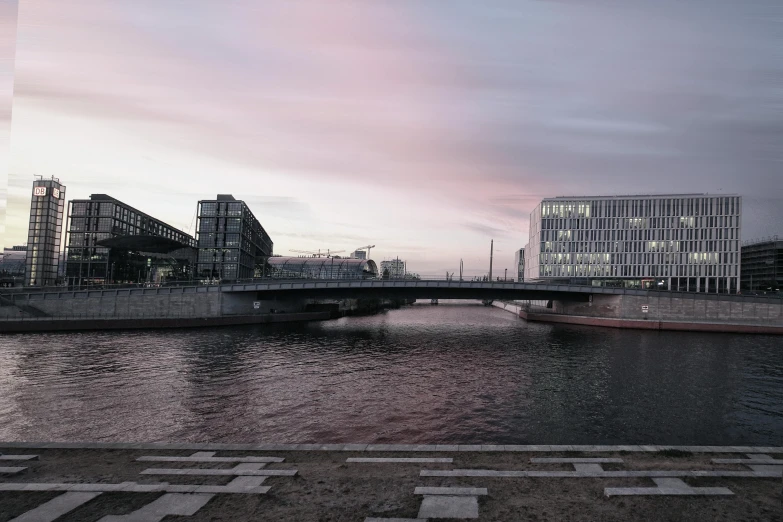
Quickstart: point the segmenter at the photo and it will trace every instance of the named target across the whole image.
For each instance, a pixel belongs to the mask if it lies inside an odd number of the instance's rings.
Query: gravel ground
[[[783,521],[783,479],[691,478],[684,479],[690,486],[728,486],[736,495],[729,497],[603,497],[604,487],[654,487],[652,480],[643,478],[500,478],[478,477],[419,477],[419,471],[428,469],[573,470],[569,464],[530,464],[530,457],[621,457],[624,464],[603,464],[604,470],[748,470],[744,465],[717,465],[710,462],[714,454],[674,455],[615,452],[596,453],[390,452],[330,452],[326,451],[266,452],[236,452],[220,451],[215,456],[275,456],[285,458],[285,462],[267,464],[266,469],[298,469],[296,477],[269,477],[263,484],[272,488],[266,495],[219,494],[192,517],[166,517],[166,521],[178,520],[195,522],[240,520],[361,521],[367,516],[416,518],[422,497],[412,494],[416,486],[459,486],[487,488],[489,495],[479,498],[480,521],[591,521],[663,520],[668,521]],[[139,475],[142,470],[153,467],[180,468],[231,468],[234,464],[136,462],[134,458],[144,455],[191,455],[193,451],[106,450],[16,450],[0,448],[3,453],[38,454],[41,460],[17,464],[30,468],[18,476],[0,476],[0,482],[32,482],[117,483],[121,482],[222,485],[231,481],[233,477],[199,477]],[[124,514],[139,508],[159,497],[160,493],[104,493],[61,518],[57,522],[94,521],[108,514]],[[0,497],[0,522],[5,522],[54,497],[56,492],[1,492]],[[429,457],[453,457],[452,464],[412,464],[346,463],[347,457]],[[720,454],[720,458],[745,458],[745,454]]]

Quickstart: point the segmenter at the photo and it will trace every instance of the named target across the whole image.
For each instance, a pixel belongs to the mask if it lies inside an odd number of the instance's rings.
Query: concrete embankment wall
[[[532,321],[612,327],[619,328],[746,333],[783,334],[783,300],[735,296],[701,296],[661,293],[651,293],[645,296],[619,295],[594,295],[591,303],[581,303],[554,301],[550,310],[536,307],[521,310],[520,317]]]
[[[644,296],[620,295],[594,295],[592,303],[580,303],[553,301],[553,312],[571,315],[649,321],[687,321],[753,324],[783,327],[783,299],[726,297],[718,296],[707,298],[657,293]],[[647,312],[642,308],[647,306]]]
[[[255,293],[222,292],[217,288],[174,287],[158,289],[125,289],[117,291],[86,291],[5,295],[0,300],[0,331],[62,330],[85,329],[179,327],[272,322],[322,320],[345,315],[377,312],[381,308],[401,304],[385,300],[364,300],[350,299],[318,301],[310,299],[287,299],[259,300]]]

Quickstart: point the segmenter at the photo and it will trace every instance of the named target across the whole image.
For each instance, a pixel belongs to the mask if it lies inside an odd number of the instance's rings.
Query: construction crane
[[[375,245],[366,245],[368,246],[359,247],[354,250],[356,251],[367,250],[367,258],[370,259],[370,253],[371,249],[375,247]]]
[[[291,253],[292,252],[311,255],[313,257],[319,257],[323,256],[330,257],[334,254],[341,253],[345,250],[334,251],[326,250],[326,253],[322,253],[320,249],[317,251],[306,251],[290,249]]]

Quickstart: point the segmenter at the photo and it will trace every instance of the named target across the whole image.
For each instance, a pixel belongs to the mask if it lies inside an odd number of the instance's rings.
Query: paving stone
[[[381,518],[369,517],[365,518],[364,522],[422,522],[423,519],[415,518],[417,519],[405,518]]]
[[[514,446],[520,448],[520,449],[513,451],[519,451],[542,452],[548,452],[552,451],[553,446],[549,445],[527,445],[523,446]]]
[[[574,451],[573,446],[569,445],[552,445],[551,447],[551,451],[556,452],[567,452]]]
[[[481,451],[493,452],[500,451],[504,451],[505,449],[503,445],[482,445],[481,447]]]
[[[366,447],[366,451],[395,451],[395,445],[387,444],[371,444]]]
[[[586,464],[593,463],[597,464],[602,463],[623,463],[623,458],[602,458],[597,458],[531,458],[530,463],[569,463],[567,464],[584,463]]]
[[[753,453],[749,453],[745,455],[751,459],[758,459],[769,460],[773,460],[772,456],[768,454]]]
[[[298,444],[292,449],[299,451],[315,451],[320,449],[321,445],[319,444]]]
[[[755,478],[780,478],[780,472],[762,471],[687,471],[683,470],[671,471],[661,471],[657,470],[645,471],[605,471],[598,473],[582,473],[574,471],[531,471],[459,469],[455,470],[421,470],[420,477],[475,477],[538,478],[642,478],[665,477],[714,477]]]
[[[245,476],[241,477],[236,477],[226,485],[233,488],[239,488],[248,489],[257,488],[263,484],[267,477],[252,477]]]
[[[198,486],[193,492],[197,494],[265,494],[272,488],[268,486],[258,487],[239,487],[228,485],[223,486]]]
[[[51,522],[100,495],[102,493],[88,492],[68,492],[54,498],[43,504],[11,520],[10,522]]]
[[[481,451],[481,445],[459,445],[459,447],[458,451],[463,452],[472,452]]]
[[[192,516],[208,502],[212,499],[214,495],[208,494],[175,494],[170,493],[162,496],[154,501],[131,513],[126,515],[114,516],[106,516],[101,518],[99,522],[158,522],[167,516]]]
[[[455,487],[416,487],[414,494],[417,495],[438,495],[461,496],[483,496],[488,494],[487,488],[477,488]]]
[[[640,487],[626,488],[605,488],[604,493],[606,497],[617,496],[652,495],[681,496],[685,495],[690,496],[712,496],[733,495],[733,492],[727,488],[719,487],[712,487],[694,488],[689,486],[685,483],[678,479],[654,479],[659,487],[649,488]]]
[[[729,448],[733,451],[731,452],[742,453],[748,453],[753,452],[753,447],[745,446],[733,446]]]
[[[416,446],[410,450],[412,451],[418,452],[433,451],[437,451],[437,445],[423,444],[419,445],[414,445]]]
[[[660,451],[659,446],[651,445],[643,445],[645,446],[640,446],[641,450],[645,452],[655,452]]]
[[[438,444],[440,445],[436,445],[436,451],[452,451],[456,452],[460,450],[458,445],[448,445]]]
[[[453,463],[453,458],[433,458],[423,457],[421,458],[350,458],[346,459],[346,462],[353,463]]]
[[[18,474],[27,469],[26,467],[0,467],[0,474],[13,475]]]
[[[235,466],[232,470],[237,471],[258,470],[263,468],[267,465],[263,463],[240,463]]]
[[[284,462],[285,458],[275,457],[253,457],[249,456],[241,457],[188,457],[148,456],[143,456],[136,459],[137,461],[150,462],[182,462],[215,463],[236,463],[240,462],[257,463],[277,463]]]
[[[688,489],[692,488],[680,478],[662,477],[660,478],[653,478],[653,481],[661,488],[671,488]]]
[[[764,459],[764,458],[735,459],[727,459],[713,458],[711,462],[718,464],[757,464],[776,465],[783,466],[783,460],[779,460],[768,458]]]
[[[749,466],[753,471],[758,472],[765,472],[776,473],[780,476],[783,472],[783,464],[779,465],[756,465],[754,464]]]
[[[343,451],[365,451],[368,446],[368,444],[347,444],[343,446]]]
[[[11,461],[21,461],[38,460],[40,456],[36,455],[6,455],[0,454],[0,460]]]
[[[293,476],[297,474],[297,470],[276,470],[272,469],[252,470],[220,469],[179,469],[151,468],[141,472],[141,474],[150,475],[175,475],[198,476],[289,476]]]
[[[343,444],[324,444],[319,447],[320,452],[321,451],[342,451],[345,445]]]
[[[200,451],[191,455],[190,457],[195,458],[210,458],[215,456],[216,452],[212,451]]]
[[[576,472],[581,473],[587,473],[592,474],[597,473],[601,473],[604,471],[600,464],[594,463],[574,463],[572,464],[574,467]]]
[[[418,519],[443,518],[473,519],[478,518],[478,504],[477,497],[471,496],[424,496],[418,515]]]

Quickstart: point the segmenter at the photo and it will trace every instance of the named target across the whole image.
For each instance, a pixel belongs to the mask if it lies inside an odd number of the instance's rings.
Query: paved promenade
[[[244,520],[351,521],[379,522],[470,519],[481,520],[783,520],[783,447],[663,446],[561,446],[326,444],[216,444],[0,443],[0,522],[95,521],[103,522],[181,520],[197,521]]]

